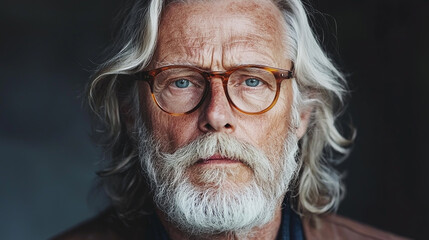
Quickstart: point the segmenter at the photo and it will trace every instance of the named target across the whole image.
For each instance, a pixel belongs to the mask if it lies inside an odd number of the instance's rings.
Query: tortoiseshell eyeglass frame
[[[137,73],[138,80],[144,81],[148,83],[150,87],[152,98],[157,106],[163,111],[171,115],[175,116],[179,116],[189,114],[193,112],[201,106],[208,94],[210,86],[210,82],[211,78],[220,78],[222,81],[225,94],[230,105],[240,112],[250,115],[258,115],[266,112],[270,110],[277,103],[279,96],[281,82],[286,79],[291,79],[295,77],[293,72],[294,68],[292,63],[291,70],[287,70],[271,67],[260,65],[241,65],[237,67],[232,68],[226,71],[208,71],[195,67],[184,65],[171,65],[162,67],[147,71],[144,71]],[[199,103],[195,107],[188,111],[183,113],[176,113],[170,112],[164,109],[158,102],[153,92],[154,78],[160,73],[166,70],[175,68],[187,68],[192,70],[201,74],[208,83],[205,88],[203,95]],[[275,96],[272,103],[266,108],[258,112],[248,112],[241,109],[234,104],[229,95],[227,85],[230,75],[234,72],[244,68],[256,68],[265,70],[273,74],[276,80],[277,87]]]

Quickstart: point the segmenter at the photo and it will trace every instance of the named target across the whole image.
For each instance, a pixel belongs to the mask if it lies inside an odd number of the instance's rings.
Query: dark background
[[[68,0],[58,1],[0,0],[0,7],[0,239],[45,239],[95,214],[99,208],[88,197],[101,154],[89,139],[89,118],[83,109],[81,93],[92,69],[99,61],[100,54],[111,38],[113,20],[119,7],[124,1],[103,0],[75,1]],[[315,21],[321,40],[347,74],[353,93],[343,120],[351,122],[359,130],[351,157],[339,167],[345,170],[347,194],[339,210],[340,214],[395,233],[418,239],[425,239],[429,220],[429,160],[426,153],[429,147],[428,71],[429,63],[429,1],[421,0],[400,1],[396,0],[333,0],[327,1],[313,0]]]

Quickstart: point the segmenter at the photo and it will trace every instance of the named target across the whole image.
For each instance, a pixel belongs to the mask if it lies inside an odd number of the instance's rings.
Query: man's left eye
[[[245,82],[246,86],[252,87],[256,87],[260,85],[261,83],[261,81],[255,78],[248,78],[250,79],[246,79]]]
[[[176,87],[181,88],[185,88],[189,87],[190,83],[190,81],[185,79],[181,79],[174,82],[174,83]]]

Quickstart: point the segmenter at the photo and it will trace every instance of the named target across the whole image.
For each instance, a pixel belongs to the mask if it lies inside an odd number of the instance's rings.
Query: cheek
[[[281,92],[286,94],[280,94],[278,101],[275,106],[271,110],[261,117],[258,121],[259,126],[255,127],[259,142],[258,143],[267,154],[271,153],[275,154],[279,153],[282,149],[286,138],[288,134],[294,134],[289,132],[290,120],[290,116],[292,104],[292,92],[287,90],[291,88],[286,83]]]
[[[148,129],[161,144],[161,151],[168,152],[173,152],[178,148],[185,145],[191,139],[195,138],[195,131],[197,124],[192,116],[192,114],[187,116],[172,116],[162,111],[154,102],[151,95],[146,93],[150,92],[148,88],[144,87],[140,87],[140,96],[141,116],[145,125]]]
[[[192,119],[183,119],[186,117],[179,117],[171,116],[159,110],[152,114],[151,119],[151,128],[155,138],[161,142],[161,151],[172,153],[178,148],[183,146],[187,144],[192,138],[193,140],[195,126],[193,127]]]
[[[265,120],[261,121],[261,125],[254,128],[259,130],[255,131],[258,136],[258,145],[267,153],[278,152],[282,147],[288,133],[288,118],[284,115],[274,115]]]
[[[156,120],[157,125],[153,127],[155,135],[162,143],[163,151],[169,152],[171,153],[190,142],[191,140],[195,138],[195,128],[192,119],[184,119],[187,117],[179,117],[171,116],[164,113],[160,113]]]

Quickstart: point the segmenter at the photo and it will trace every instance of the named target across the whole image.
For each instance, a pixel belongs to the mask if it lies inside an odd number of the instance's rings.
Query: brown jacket
[[[317,218],[316,220],[302,219],[305,238],[309,240],[315,239],[320,240],[361,240],[365,239],[378,240],[399,240],[406,239],[356,222],[333,214]],[[51,240],[133,240],[142,239],[142,236],[145,236],[145,228],[143,227],[148,225],[143,222],[133,225],[126,226],[110,217],[110,213],[105,212],[97,217],[82,224],[56,237]]]
[[[341,240],[345,239],[350,240],[361,240],[365,239],[378,240],[402,240],[407,238],[400,237],[396,235],[379,230],[374,228],[351,220],[334,214],[330,214],[319,218],[315,221],[311,221],[307,219],[303,219],[303,226],[304,230],[305,238],[309,240],[314,239],[324,239]]]

